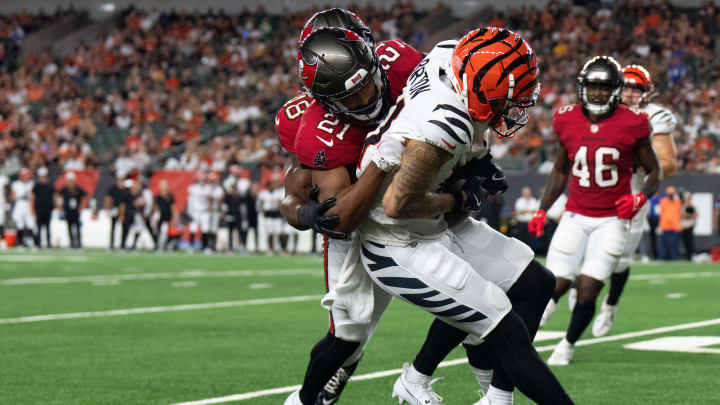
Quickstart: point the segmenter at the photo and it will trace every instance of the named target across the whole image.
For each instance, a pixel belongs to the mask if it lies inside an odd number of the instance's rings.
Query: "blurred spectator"
[[[660,220],[660,203],[661,199],[660,195],[657,193],[649,199],[647,203],[650,206],[647,217],[648,223],[648,230],[644,233],[643,238],[649,239],[650,250],[652,254],[652,258],[656,260],[660,259],[660,251],[657,240],[658,228]],[[645,243],[646,247],[649,243]]]
[[[68,225],[68,230],[70,241],[70,249],[82,249],[80,214],[80,209],[84,207],[85,199],[87,192],[76,184],[76,175],[72,171],[65,174],[67,185],[61,189],[58,193],[62,200],[61,204],[64,217]]]
[[[9,180],[6,176],[0,173],[0,249],[5,249],[7,246],[5,240],[5,226],[6,214],[8,207],[7,200],[8,202],[9,189],[8,191]]]
[[[527,224],[532,218],[535,212],[539,207],[539,201],[532,196],[532,191],[530,187],[523,187],[521,196],[516,201],[514,207],[514,214],[518,222],[519,232],[519,239],[526,244],[531,245],[530,236],[527,229]]]
[[[19,178],[11,184],[10,199],[13,203],[12,217],[17,233],[17,241],[20,246],[29,247],[26,240],[27,236],[34,240],[34,231],[36,228],[35,221],[34,208],[30,202],[32,191],[34,184],[32,171],[24,167],[20,172]]]
[[[680,244],[680,237],[682,230],[681,222],[682,214],[682,200],[677,194],[677,190],[672,185],[666,188],[666,196],[660,200],[660,213],[659,228],[662,232],[661,243],[661,254],[660,258],[663,260],[676,260],[678,257],[678,252]]]
[[[174,197],[172,193],[170,193],[168,181],[163,179],[159,184],[159,192],[155,198],[155,203],[154,208],[159,214],[158,222],[156,227],[157,231],[157,238],[156,249],[168,250],[168,235],[171,221],[177,220],[177,210]]]
[[[46,239],[46,248],[52,248],[51,241],[50,223],[51,215],[54,205],[54,200],[55,190],[53,185],[49,181],[47,168],[41,167],[38,171],[38,182],[33,186],[31,199],[33,204],[36,217],[37,232],[35,241],[38,248],[41,247],[42,232],[44,227]]]
[[[115,229],[119,219],[124,222],[124,212],[120,211],[121,204],[125,201],[128,190],[125,188],[124,181],[125,181],[124,176],[118,172],[116,175],[116,182],[113,184],[105,195],[104,206],[110,216],[111,223],[110,228],[110,241],[109,250],[115,250]]]
[[[682,209],[683,209],[681,222],[683,243],[686,257],[687,260],[691,261],[695,250],[694,247],[694,228],[698,214],[697,214],[696,209],[692,203],[692,193],[688,192],[684,192],[682,197],[683,205]]]
[[[225,224],[227,225],[228,231],[228,250],[232,252],[238,251],[244,253],[245,251],[245,246],[243,242],[235,250],[233,241],[237,232],[238,237],[238,241],[242,241],[242,237],[240,235],[241,216],[240,209],[240,197],[237,188],[237,182],[230,182],[225,185],[227,191],[224,195],[221,207]]]
[[[280,203],[284,197],[284,189],[278,176],[273,176],[267,183],[267,188],[260,191],[257,198],[257,211],[263,215],[263,219],[264,229],[267,235],[268,248],[266,252],[269,256],[278,252],[287,253],[287,236],[284,232],[284,226],[285,222],[280,211]]]

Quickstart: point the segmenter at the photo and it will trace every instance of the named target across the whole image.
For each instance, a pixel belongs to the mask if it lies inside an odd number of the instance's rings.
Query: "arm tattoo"
[[[453,196],[449,194],[442,194],[429,192],[439,170],[451,157],[449,153],[427,143],[415,141],[408,144],[403,154],[400,167],[388,190],[393,203],[397,209],[398,217],[405,218],[419,218],[436,216],[451,210],[454,200]]]

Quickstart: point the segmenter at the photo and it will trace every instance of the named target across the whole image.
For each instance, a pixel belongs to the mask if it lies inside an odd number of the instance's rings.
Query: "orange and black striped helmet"
[[[624,82],[624,87],[635,88],[639,89],[643,92],[638,102],[639,106],[650,101],[654,86],[652,81],[651,74],[643,66],[634,64],[623,67],[622,71]]]
[[[471,31],[460,39],[454,50],[451,61],[452,74],[451,78],[456,89],[466,105],[471,116],[475,120],[485,122],[500,136],[509,137],[526,124],[529,118],[528,111],[535,103],[539,94],[539,64],[531,46],[519,35],[506,29],[494,27],[488,27]]]

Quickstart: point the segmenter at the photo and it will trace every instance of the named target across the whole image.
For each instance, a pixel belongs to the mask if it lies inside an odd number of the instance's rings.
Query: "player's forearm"
[[[334,230],[345,233],[350,233],[364,220],[373,204],[380,188],[382,186],[386,173],[380,169],[372,162],[357,181],[349,187],[345,188],[336,194],[337,201],[334,207],[330,209],[326,215],[339,215],[339,221]]]
[[[288,223],[293,227],[299,230],[305,230],[310,228],[299,224],[297,218],[297,212],[298,208],[302,206],[306,201],[298,196],[293,194],[287,194],[280,204],[280,210],[282,214],[285,218]]]
[[[433,184],[439,170],[451,157],[449,153],[427,143],[412,140],[407,144],[403,153],[399,170],[394,177],[390,186],[383,197],[383,206],[385,214],[392,218],[416,218],[433,217],[452,210],[454,203],[454,197],[450,194],[444,194],[433,193],[429,191]]]
[[[545,188],[545,191],[541,199],[540,206],[539,208],[545,211],[549,209],[564,191],[568,180],[568,173],[560,170],[553,169],[549,176],[548,182]]]
[[[389,217],[397,219],[412,218],[428,218],[437,216],[451,211],[455,200],[453,195],[446,193],[437,193],[425,192],[427,193],[397,194],[393,194],[388,200],[384,199],[383,202],[384,211]]]
[[[656,153],[662,169],[662,178],[671,178],[676,174],[677,168],[677,149],[672,135],[668,133],[662,133],[653,135],[652,146]]]
[[[659,189],[662,176],[660,167],[658,166],[656,169],[648,173],[646,177],[645,182],[641,191],[648,199],[652,197]]]

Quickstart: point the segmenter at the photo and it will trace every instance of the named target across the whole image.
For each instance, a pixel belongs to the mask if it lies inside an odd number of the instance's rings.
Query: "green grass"
[[[311,301],[7,324],[0,321],[0,404],[50,403],[65,404],[164,404],[203,399],[300,384],[311,346],[326,333],[327,315],[316,299]],[[322,262],[319,257],[250,257],[171,254],[160,255],[89,252],[75,253],[13,253],[0,253],[0,319],[28,316],[313,295],[323,294]],[[573,365],[552,368],[577,404],[720,404],[717,389],[720,373],[720,355],[629,350],[625,344],[668,336],[720,336],[720,325],[716,325],[577,347]],[[712,276],[651,281],[630,279],[611,335],[719,318],[720,266],[683,263],[633,266],[632,275],[712,272]],[[394,302],[386,313],[362,361],[358,374],[394,369],[411,360],[422,343],[432,317],[402,302]],[[145,279],[95,282],[35,283],[10,284],[7,280],[24,278],[100,276],[240,270],[285,270],[306,269],[302,274]],[[477,400],[477,383],[466,364],[439,369],[436,375],[447,377],[434,386],[448,404],[471,404]],[[340,403],[346,404],[389,404],[394,376],[350,383]],[[565,299],[545,330],[566,330],[569,313]],[[238,402],[252,404],[281,404],[288,394],[278,394]],[[529,400],[517,394],[515,404],[531,404]],[[448,359],[464,357],[462,350],[455,350]],[[674,293],[686,294],[682,298],[668,299]],[[552,341],[538,342],[538,347],[556,343]],[[582,338],[591,338],[589,330]],[[540,353],[546,359],[550,351]]]

